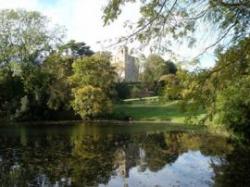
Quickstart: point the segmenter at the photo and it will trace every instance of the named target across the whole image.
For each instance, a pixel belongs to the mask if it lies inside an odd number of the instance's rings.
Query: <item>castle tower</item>
[[[136,64],[136,58],[130,55],[129,54],[128,49],[125,45],[118,50],[118,54],[114,57],[114,60],[117,64],[118,62],[123,69],[121,70],[124,71],[117,74],[120,74],[124,82],[137,82],[138,80],[139,73],[139,69],[137,65]]]

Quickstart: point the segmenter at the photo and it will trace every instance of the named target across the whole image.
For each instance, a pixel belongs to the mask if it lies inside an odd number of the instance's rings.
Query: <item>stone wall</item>
[[[124,47],[120,48],[118,52],[113,58],[113,63],[116,63],[116,66],[121,68],[117,68],[117,72],[120,77],[121,80],[125,82],[137,82],[139,77],[139,69],[136,63],[137,58],[128,54],[128,49],[125,45]]]

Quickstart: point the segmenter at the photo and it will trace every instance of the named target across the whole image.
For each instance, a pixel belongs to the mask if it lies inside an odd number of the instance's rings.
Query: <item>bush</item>
[[[121,100],[129,98],[130,94],[130,90],[128,84],[123,82],[121,83],[117,83],[115,86],[115,91],[116,89],[118,99],[122,99]]]
[[[136,98],[141,97],[141,89],[137,86],[133,86],[133,88],[131,90],[131,95],[130,93],[131,97],[132,98]]]
[[[74,89],[73,91],[74,95],[74,99],[72,103],[72,106],[75,112],[81,116],[83,118],[91,118],[100,116],[107,113],[110,113],[112,109],[112,104],[110,100],[105,94],[102,89],[93,87],[94,86],[85,86],[83,87]]]
[[[180,99],[180,94],[181,90],[179,80],[176,75],[170,74],[169,75],[165,75],[161,77],[159,81],[163,88],[161,92],[161,96],[162,94],[164,99],[165,98],[167,100],[173,100]]]
[[[250,138],[250,94],[249,96],[250,90],[250,76],[247,77],[242,79],[231,85],[222,92],[220,94],[218,97],[218,102],[217,106],[219,119],[219,123],[220,122],[224,124],[238,134],[245,137]]]
[[[109,114],[107,114],[104,116],[102,117],[101,115],[101,118],[109,120],[116,120],[125,121],[129,121],[131,118],[132,117],[123,112],[117,112],[115,111]]]

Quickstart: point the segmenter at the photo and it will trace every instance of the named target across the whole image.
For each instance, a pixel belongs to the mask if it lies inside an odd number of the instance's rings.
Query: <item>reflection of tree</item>
[[[196,134],[181,132],[170,132],[166,133],[151,134],[147,135],[145,139],[142,143],[142,147],[145,151],[146,157],[145,156],[147,166],[143,166],[144,170],[148,167],[152,171],[158,171],[167,164],[171,164],[171,163],[175,162],[179,155],[190,150],[199,150],[202,154],[211,156],[222,155],[225,153],[230,152],[232,148],[225,137],[217,136],[213,136],[206,134]]]
[[[66,143],[67,139],[62,137],[59,135],[53,135],[53,140],[51,135],[44,137],[32,137],[32,141],[27,138],[27,142],[23,145],[20,140],[22,137],[10,137],[7,139],[0,138],[1,145],[8,145],[8,148],[1,147],[2,152],[0,153],[2,157],[1,172],[1,179],[0,183],[9,186],[25,186],[35,184],[48,183],[48,184],[52,183],[53,184],[57,182],[63,177],[67,178],[68,175],[67,170],[67,161],[70,157],[69,151],[71,147]],[[45,175],[49,176],[49,181],[46,177],[42,177]]]
[[[165,134],[165,140],[167,143],[168,147],[168,151],[177,152],[178,156],[179,155],[189,150],[193,150],[194,151],[199,150],[203,155],[207,155],[212,156],[222,155],[231,151],[232,147],[224,136],[213,136],[210,134],[200,134],[194,133],[196,134],[181,132],[171,132],[173,133],[169,133]]]
[[[168,146],[167,142],[165,142],[165,137],[163,133],[159,133],[161,134],[149,134],[146,139],[143,145],[143,149],[145,150],[145,155],[146,155],[145,159],[148,167],[151,171],[157,171],[159,170],[167,164],[170,163],[174,162],[177,158],[178,157],[178,153],[174,151],[170,151],[172,147],[168,147]]]
[[[115,149],[112,145],[112,139],[95,139],[92,137],[87,137],[80,140],[75,140],[74,144],[74,148],[72,152],[73,158],[70,163],[73,167],[72,168],[72,179],[74,184],[92,186],[96,186],[100,183],[107,183],[109,180],[113,170],[113,156]]]
[[[154,133],[149,134],[128,132],[122,133],[109,127],[107,129],[94,126],[77,126],[66,131],[61,130],[62,127],[53,130],[49,127],[46,131],[24,129],[11,136],[0,136],[0,183],[4,186],[21,186],[45,184],[71,185],[76,186],[96,186],[101,183],[106,185],[112,176],[119,175],[125,178],[129,178],[129,171],[134,167],[138,166],[138,172],[143,172],[148,169],[155,173],[168,164],[175,162],[179,155],[190,150],[200,150],[202,154],[211,155],[222,155],[231,151],[231,146],[227,142],[225,138],[200,134],[195,134],[180,132]]]
[[[236,144],[234,147],[236,148],[230,153],[226,154],[225,159],[221,160],[221,164],[211,163],[211,166],[214,170],[215,175],[214,178],[215,185],[213,186],[223,186],[228,187],[233,186],[231,187],[240,186],[249,186],[250,182],[250,150],[249,146],[244,146]]]

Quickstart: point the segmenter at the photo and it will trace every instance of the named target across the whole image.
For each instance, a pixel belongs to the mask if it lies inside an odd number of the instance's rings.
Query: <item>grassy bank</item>
[[[151,97],[153,98],[133,99],[123,101],[121,104],[116,104],[114,110],[118,113],[123,113],[129,116],[131,116],[132,120],[141,121],[169,121],[177,123],[185,123],[186,116],[187,117],[191,115],[191,114],[183,112],[181,109],[179,101],[172,101],[164,103],[159,101],[157,97]],[[197,121],[205,114],[201,112],[198,113],[194,114],[197,118]]]

